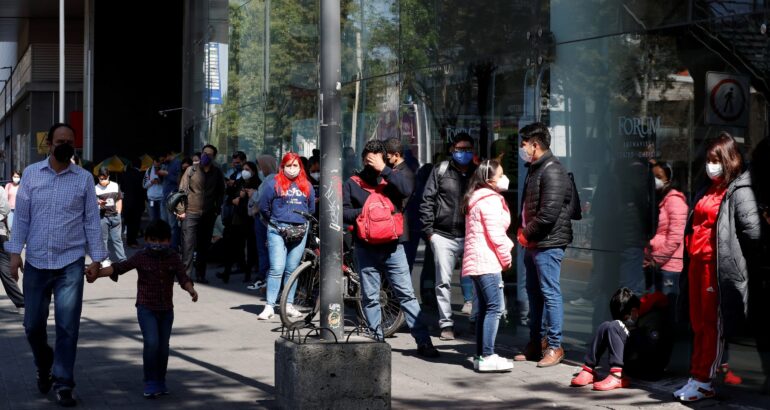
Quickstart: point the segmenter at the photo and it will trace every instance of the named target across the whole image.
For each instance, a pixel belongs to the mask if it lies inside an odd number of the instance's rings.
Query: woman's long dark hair
[[[488,188],[494,190],[496,189],[488,183],[488,180],[492,178],[496,175],[498,169],[501,165],[497,160],[492,159],[481,162],[472,176],[468,186],[468,189],[463,199],[462,212],[467,215],[469,210],[469,203],[472,196],[475,191],[482,188]]]

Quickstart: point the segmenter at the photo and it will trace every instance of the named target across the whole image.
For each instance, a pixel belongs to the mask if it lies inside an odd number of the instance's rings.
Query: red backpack
[[[370,244],[379,244],[388,243],[397,240],[403,233],[403,214],[397,211],[395,206],[389,198],[383,194],[384,189],[387,185],[387,181],[383,181],[375,187],[371,186],[366,183],[358,176],[352,176],[351,179],[363,189],[370,193],[363,206],[362,213],[356,218],[356,226],[357,236],[362,240]]]

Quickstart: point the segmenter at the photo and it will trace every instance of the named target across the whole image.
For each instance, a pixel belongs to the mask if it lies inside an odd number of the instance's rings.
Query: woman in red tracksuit
[[[685,386],[674,392],[674,397],[679,400],[689,402],[711,397],[715,394],[712,381],[721,362],[724,349],[725,336],[732,334],[745,319],[747,306],[747,284],[749,267],[757,258],[760,242],[760,221],[749,172],[742,173],[742,158],[736,142],[728,133],[723,132],[708,146],[706,172],[711,181],[710,187],[696,201],[685,232],[686,262],[680,284],[681,291],[680,307],[684,307],[689,302],[689,316],[694,336],[690,370],[691,378]]]

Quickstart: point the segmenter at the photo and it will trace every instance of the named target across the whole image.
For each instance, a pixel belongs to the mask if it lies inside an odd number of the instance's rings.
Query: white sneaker
[[[258,315],[258,320],[266,320],[271,319],[274,315],[274,310],[273,306],[269,305],[266,305],[262,312]]]
[[[254,283],[247,286],[247,289],[252,290],[259,290],[265,287],[266,287],[266,282],[260,279],[260,280],[255,281]]]
[[[513,362],[509,360],[499,356],[495,354],[488,356],[479,359],[478,368],[478,372],[505,372],[513,370]]]
[[[466,301],[463,306],[461,312],[464,314],[470,315],[472,311],[473,305],[472,301]]]
[[[587,299],[580,297],[580,298],[573,300],[569,302],[572,306],[583,307],[589,307],[593,305],[593,303],[588,299]]]
[[[689,389],[694,380],[693,378],[689,378],[686,384],[681,387],[673,393],[674,397],[676,398],[679,396],[685,391]]]
[[[693,402],[708,398],[711,398],[715,396],[715,392],[711,383],[706,383],[693,380],[684,391],[681,391],[679,395],[675,396],[676,399],[683,402]]]
[[[293,304],[287,304],[286,311],[289,317],[294,317],[292,318],[301,317],[305,315],[299,311],[295,308],[294,308]]]

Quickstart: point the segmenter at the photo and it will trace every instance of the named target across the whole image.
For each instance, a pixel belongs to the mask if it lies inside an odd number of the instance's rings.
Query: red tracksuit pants
[[[715,257],[708,257],[704,258],[699,255],[694,255],[690,260],[688,276],[689,281],[690,317],[694,338],[690,372],[692,377],[700,381],[705,382],[712,380],[715,376],[720,362],[724,347],[721,317],[719,310],[719,292]]]

